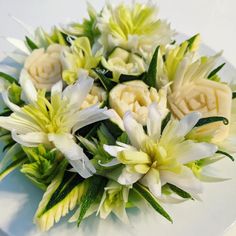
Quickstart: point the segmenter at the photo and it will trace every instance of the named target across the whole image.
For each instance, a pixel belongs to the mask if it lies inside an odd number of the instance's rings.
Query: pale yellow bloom
[[[163,113],[167,113],[166,104],[166,92],[164,88],[158,92],[155,88],[149,88],[144,82],[140,81],[132,81],[116,85],[110,92],[109,97],[109,102],[111,107],[122,117],[124,116],[127,111],[131,111],[135,119],[141,123],[141,124],[145,125],[147,121],[148,110],[148,106],[155,102],[162,108]]]
[[[62,65],[60,57],[61,59],[62,46],[57,44],[54,44],[50,46],[45,50],[44,48],[36,49],[27,57],[24,64],[24,68],[25,70],[29,75],[32,81],[37,89],[46,89],[48,92],[54,84],[62,79]]]

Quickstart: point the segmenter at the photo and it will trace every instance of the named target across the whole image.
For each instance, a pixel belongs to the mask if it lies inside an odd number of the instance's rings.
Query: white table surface
[[[201,33],[203,42],[216,51],[224,50],[224,57],[236,67],[236,16],[235,12],[236,8],[236,0],[190,0],[160,0],[158,1],[160,8],[160,16],[167,19],[177,31],[182,32],[188,35],[192,35],[197,33]],[[48,29],[53,25],[69,19],[81,19],[86,16],[86,0],[0,0],[0,59],[5,51],[12,50],[12,47],[4,40],[4,36],[9,36],[23,38],[25,33],[23,28],[17,27],[17,23],[9,16],[15,16],[32,27],[35,27],[40,25],[46,29]],[[96,9],[100,9],[104,5],[104,0],[91,0],[90,2],[94,5]],[[233,226],[225,236],[235,236],[236,232]],[[110,1],[117,4],[117,0]]]

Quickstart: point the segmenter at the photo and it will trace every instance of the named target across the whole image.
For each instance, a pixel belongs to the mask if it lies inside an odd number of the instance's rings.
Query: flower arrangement
[[[0,181],[17,168],[34,184],[45,192],[33,220],[43,231],[47,231],[64,216],[71,211],[75,211],[70,220],[79,226],[83,219],[94,213],[104,219],[113,212],[123,222],[128,223],[128,216],[126,209],[140,206],[139,202],[145,202],[172,223],[172,219],[162,206],[162,203],[177,203],[186,200],[199,199],[202,191],[202,182],[224,181],[225,179],[211,175],[208,167],[226,157],[234,161],[233,155],[236,151],[236,112],[234,87],[224,81],[218,73],[224,65],[216,65],[221,53],[211,56],[201,56],[198,51],[200,42],[200,35],[196,35],[180,43],[175,42],[175,32],[166,21],[159,19],[156,4],[146,4],[134,3],[130,5],[121,4],[114,7],[108,3],[98,14],[89,4],[88,8],[89,18],[80,23],[74,22],[56,27],[49,33],[40,28],[28,34],[23,41],[11,38],[6,38],[18,49],[8,55],[14,62],[15,67],[6,66],[6,70],[0,72],[0,90],[4,104],[0,116],[0,137],[4,145],[0,168]]]

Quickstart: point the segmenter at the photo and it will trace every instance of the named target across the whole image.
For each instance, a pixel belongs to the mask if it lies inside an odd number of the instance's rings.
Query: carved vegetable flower
[[[46,89],[48,92],[54,84],[62,79],[62,65],[60,57],[61,56],[62,46],[61,46],[57,44],[54,44],[50,46],[45,50],[44,48],[36,49],[32,52],[30,56],[26,59],[24,66],[24,69],[28,74],[37,89]]]
[[[139,56],[135,54],[125,50],[121,48],[116,48],[108,58],[108,60],[104,59],[103,57],[101,61],[104,67],[109,70],[112,71],[113,75],[113,80],[117,81],[118,82],[121,74],[128,75],[137,76],[145,72],[145,64],[143,59]]]
[[[230,120],[231,113],[232,93],[231,89],[225,84],[208,79],[208,76],[214,67],[217,56],[208,58],[200,59],[194,62],[190,59],[190,55],[186,55],[178,67],[174,76],[174,82],[172,86],[172,92],[168,97],[168,101],[173,114],[179,119],[183,118],[185,115],[195,111],[198,111],[202,113],[203,117],[218,116],[224,117]],[[223,140],[228,136],[229,126],[225,125],[221,121],[199,127],[195,135],[206,136],[212,137],[212,142],[219,142]]]
[[[119,84],[112,89],[109,95],[109,102],[111,107],[122,117],[124,116],[127,111],[131,111],[135,119],[141,124],[145,125],[147,121],[148,107],[154,102],[156,102],[160,108],[163,114],[167,112],[166,105],[166,89],[161,89],[158,94],[156,89],[151,87],[150,89],[144,82],[140,81],[133,81]]]

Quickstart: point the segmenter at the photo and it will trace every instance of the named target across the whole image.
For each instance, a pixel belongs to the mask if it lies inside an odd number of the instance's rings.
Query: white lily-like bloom
[[[201,117],[201,114],[197,112],[192,113],[186,116],[181,120],[173,120],[169,122],[161,134],[161,125],[163,117],[158,109],[156,104],[152,104],[149,109],[149,112],[147,124],[147,135],[145,132],[142,125],[138,123],[128,111],[124,118],[124,126],[129,138],[131,145],[120,143],[116,146],[112,146],[104,145],[104,149],[111,155],[117,158],[118,163],[121,163],[125,165],[118,179],[118,182],[124,185],[129,185],[139,181],[144,185],[148,187],[151,192],[157,197],[161,197],[161,187],[167,183],[173,184],[196,197],[202,190],[201,182],[195,177],[191,169],[186,166],[186,164],[204,158],[214,155],[217,150],[217,146],[212,144],[201,142],[198,143],[187,139],[185,137],[193,128]]]
[[[95,169],[84,153],[81,147],[77,145],[74,139],[74,133],[81,128],[85,126],[101,120],[107,119],[106,108],[100,110],[99,106],[94,106],[81,110],[81,106],[92,87],[93,83],[93,79],[89,77],[82,77],[73,85],[67,86],[63,91],[63,85],[61,80],[53,86],[51,90],[51,97],[50,102],[46,97],[46,92],[36,90],[31,80],[27,77],[27,73],[23,69],[20,80],[25,100],[29,102],[25,106],[20,107],[10,101],[6,90],[2,94],[3,99],[6,104],[13,112],[9,117],[0,117],[0,126],[12,132],[12,137],[15,141],[24,146],[31,147],[38,146],[38,144],[46,144],[54,146],[63,153],[75,170],[84,178],[90,177],[95,171]]]

